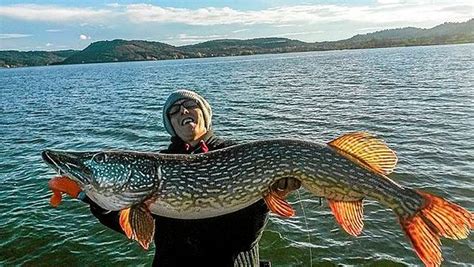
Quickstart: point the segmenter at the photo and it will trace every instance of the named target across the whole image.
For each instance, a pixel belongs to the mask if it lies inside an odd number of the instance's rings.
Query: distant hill
[[[182,46],[178,48],[181,50],[196,54],[202,57],[223,56],[229,56],[246,55],[268,53],[281,53],[299,51],[304,51],[304,47],[306,46],[310,47],[309,44],[301,41],[284,38],[258,38],[246,40],[232,39],[214,40],[192,45]]]
[[[48,52],[46,51],[29,51],[27,52],[13,51],[0,51],[0,67],[14,67],[35,66],[39,66],[55,64],[55,63],[62,62],[67,58],[74,54],[77,50],[68,50]]]
[[[461,23],[445,23],[434,27],[430,29],[423,29],[411,27],[396,29],[384,30],[362,35],[357,35],[347,40],[339,41],[348,47],[364,48],[369,47],[379,47],[402,46],[425,45],[445,44],[468,43],[474,42],[474,19],[469,20],[469,21]]]
[[[99,41],[93,43],[83,50],[76,53],[65,59],[61,64],[97,63],[102,62],[140,61],[149,60],[154,60],[173,59],[189,57],[188,55],[174,46],[163,43],[137,40],[132,41],[120,40],[115,40],[111,41]]]
[[[259,38],[246,40],[230,39],[213,40],[197,44],[176,47],[165,43],[136,40],[129,41],[125,40],[102,41],[94,42],[82,51],[67,50],[50,52],[40,51],[21,52],[17,51],[0,51],[0,67],[15,67],[60,64],[72,64],[152,60],[175,59],[206,57],[249,55],[255,54],[318,51],[344,49],[356,49],[405,46],[474,43],[474,18],[466,22],[458,23],[445,23],[429,29],[424,29],[411,27],[378,31],[372,33],[356,35],[348,39],[338,41],[309,43],[285,38]]]

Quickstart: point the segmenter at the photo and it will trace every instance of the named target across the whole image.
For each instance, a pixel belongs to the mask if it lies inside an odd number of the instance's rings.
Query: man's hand
[[[272,191],[279,195],[281,198],[285,198],[289,195],[288,194],[300,188],[301,184],[301,183],[298,179],[287,177],[289,178],[283,178],[276,181],[271,187]]]

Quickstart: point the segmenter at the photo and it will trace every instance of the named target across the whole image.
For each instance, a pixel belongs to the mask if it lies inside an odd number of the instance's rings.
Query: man
[[[155,223],[155,234],[154,239],[156,252],[153,262],[153,266],[259,266],[258,244],[268,217],[268,209],[264,201],[260,201],[248,207],[233,213],[211,218],[192,220],[183,220],[163,217],[154,215]],[[204,153],[236,144],[231,141],[226,141],[215,136],[211,128],[212,120],[212,110],[208,102],[201,96],[194,92],[186,90],[181,90],[171,93],[163,108],[163,120],[166,131],[171,135],[171,145],[161,153],[188,154]],[[83,194],[79,194],[83,201],[90,204],[91,212],[105,225],[123,234],[120,224],[118,212],[104,210]],[[273,190],[278,194],[283,197],[300,186],[299,180],[288,178],[279,181],[273,186]],[[78,195],[71,193],[72,197]]]

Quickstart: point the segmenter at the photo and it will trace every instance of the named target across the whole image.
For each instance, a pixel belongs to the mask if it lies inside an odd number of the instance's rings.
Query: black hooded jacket
[[[216,217],[203,219],[182,220],[153,215],[155,219],[155,232],[154,241],[156,250],[153,262],[153,266],[230,266],[234,266],[234,261],[242,251],[237,262],[251,262],[253,257],[258,257],[258,243],[268,217],[268,209],[265,202],[261,200],[252,205],[236,212]],[[191,154],[200,153],[230,146],[236,143],[222,140],[209,131],[199,145],[195,147],[190,147],[178,138],[172,138],[170,146],[160,153]],[[99,220],[103,224],[123,234],[123,232],[119,224],[119,217],[118,212],[109,212],[104,210],[90,200],[86,198],[85,202],[90,203],[91,211]]]

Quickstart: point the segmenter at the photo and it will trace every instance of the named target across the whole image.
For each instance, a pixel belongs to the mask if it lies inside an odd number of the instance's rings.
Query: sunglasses
[[[176,114],[180,112],[181,106],[182,106],[187,109],[193,109],[199,107],[198,103],[194,100],[190,99],[178,104],[173,104],[169,109],[168,114],[171,116]]]

